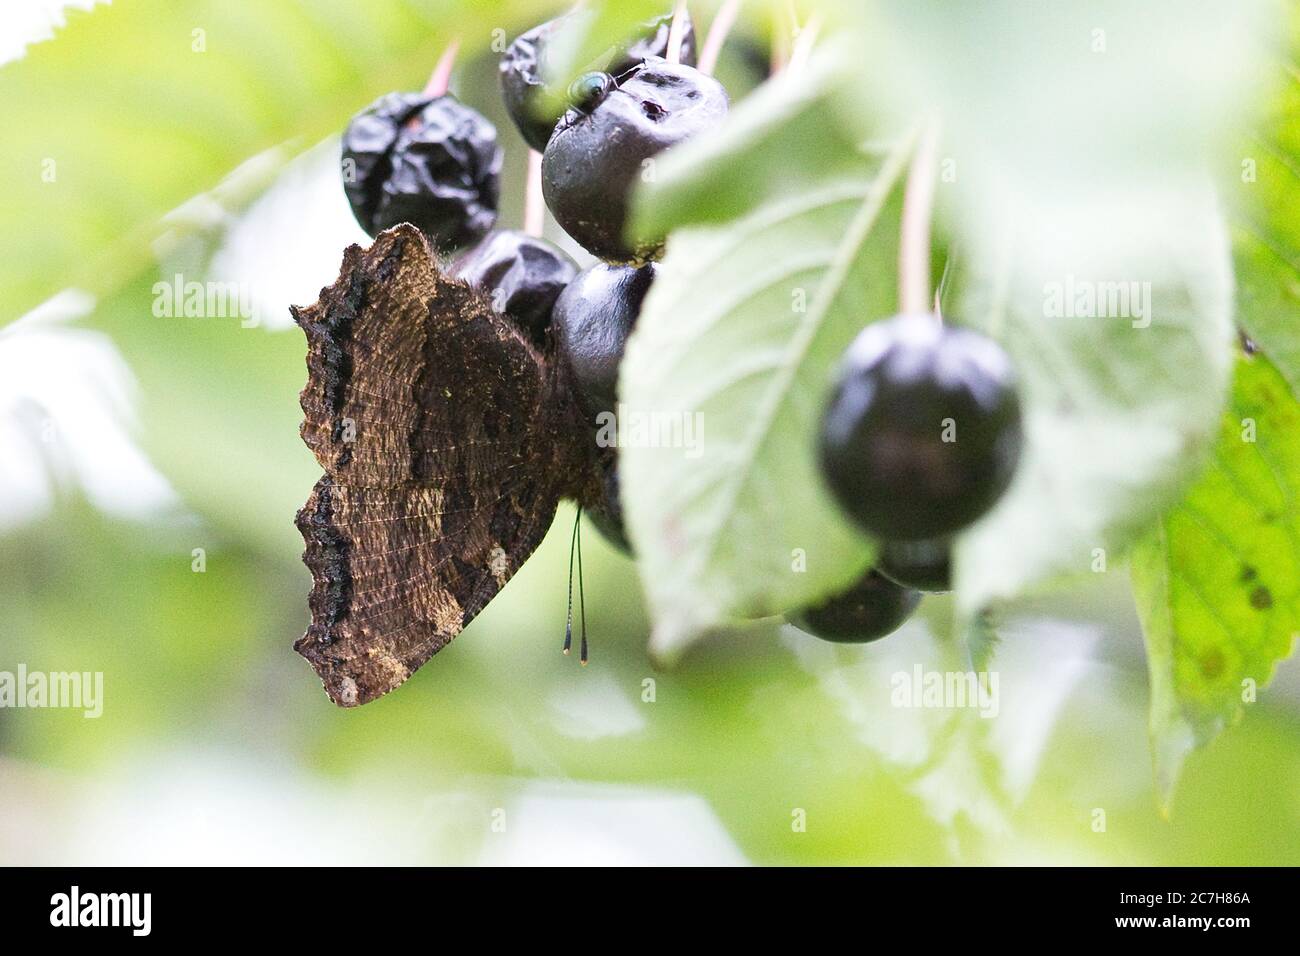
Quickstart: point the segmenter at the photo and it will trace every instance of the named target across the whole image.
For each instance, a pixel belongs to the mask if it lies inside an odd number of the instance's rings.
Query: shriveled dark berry
[[[382,185],[391,172],[390,154],[404,125],[431,101],[421,93],[394,92],[381,97],[353,117],[342,137],[342,166],[344,189],[355,216],[363,229],[374,236],[373,218],[380,201]]]
[[[497,143],[495,126],[449,94],[431,98],[418,94],[393,93],[381,98],[353,118],[343,136],[344,187],[358,223],[372,236],[400,222],[410,222],[422,230],[436,247],[446,250],[473,243],[488,232],[496,220],[502,152]]]
[[[561,16],[524,32],[511,43],[500,60],[499,72],[504,102],[508,113],[530,147],[542,152],[566,107],[565,87],[553,88],[546,70],[552,42],[562,30],[581,27],[582,13]],[[597,64],[607,73],[617,75],[627,71],[647,58],[666,55],[671,14],[645,22],[630,40],[611,49]],[[681,62],[693,65],[696,57],[694,27],[687,15],[679,49]]]
[[[922,596],[918,591],[898,586],[873,569],[848,590],[814,606],[787,615],[788,622],[817,637],[836,643],[863,643],[877,640],[895,631],[915,610]]]
[[[924,592],[945,592],[951,590],[951,545],[945,541],[895,541],[882,543],[877,562],[877,571],[901,586]]]
[[[621,502],[618,464],[615,460],[604,471],[602,498],[599,504],[589,508],[587,512],[593,523],[607,541],[616,548],[629,556],[633,554],[631,543],[626,533]]]
[[[644,300],[656,275],[656,266],[649,264],[640,267],[599,263],[578,274],[561,293],[552,311],[552,322],[557,334],[560,355],[572,369],[583,405],[592,417],[614,410],[619,366],[627,340],[637,320]]]
[[[547,62],[549,42],[554,34],[571,22],[571,16],[564,16],[544,23],[521,34],[508,46],[499,63],[499,73],[505,107],[520,133],[531,148],[540,152],[544,149],[563,110],[563,101],[548,89],[543,68]]]
[[[540,346],[544,344],[551,322],[552,309],[560,294],[578,272],[578,266],[566,253],[548,241],[515,230],[500,230],[490,234],[453,264],[451,273],[491,296],[494,308],[508,316]]]
[[[596,256],[613,261],[645,260],[659,253],[663,237],[649,237],[633,243],[625,237],[630,189],[644,173],[646,160],[696,134],[719,125],[727,113],[727,96],[721,84],[691,67],[653,59],[619,78],[617,85],[589,113],[570,109],[555,129],[543,158],[543,195],[558,223],[577,241]]]
[[[933,315],[902,315],[867,326],[848,350],[825,413],[821,437],[821,459],[828,486],[844,510],[870,535],[888,542],[949,538],[986,513],[1008,488],[1020,457],[1022,442],[1021,412],[1011,360],[997,343],[982,334],[941,324]]]

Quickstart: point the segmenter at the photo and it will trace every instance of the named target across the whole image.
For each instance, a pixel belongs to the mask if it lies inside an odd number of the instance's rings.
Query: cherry
[[[613,410],[617,402],[616,391],[619,364],[628,338],[637,320],[645,297],[656,275],[656,265],[635,266],[598,263],[581,272],[569,283],[556,301],[552,314],[560,351],[572,369],[583,404],[592,417]]]
[[[499,72],[505,106],[519,131],[530,147],[538,151],[544,150],[562,110],[561,106],[552,106],[543,74],[543,66],[547,61],[549,43],[556,32],[573,21],[570,16],[564,16],[544,23],[518,36],[507,48],[499,64]]]
[[[567,14],[530,29],[517,37],[505,51],[499,65],[499,73],[506,109],[528,145],[539,152],[544,150],[565,108],[565,101],[560,92],[548,84],[545,70],[551,45],[562,30],[581,27],[579,15]],[[672,15],[664,15],[643,23],[630,40],[610,50],[598,62],[603,72],[616,75],[626,72],[647,58],[665,56]],[[679,51],[681,63],[694,65],[696,54],[694,27],[686,14]]]
[[[989,510],[1010,485],[1022,448],[1021,412],[1011,362],[998,343],[974,331],[948,327],[932,315],[903,315],[870,325],[862,331],[847,352],[823,420],[820,455],[827,484],[845,511],[870,535],[890,542],[946,538],[964,529]]]
[[[510,317],[539,346],[543,345],[551,323],[552,308],[560,294],[578,272],[577,266],[568,255],[552,243],[516,230],[499,230],[491,233],[452,265],[452,274],[487,293],[491,297],[494,308]]]
[[[502,151],[497,144],[495,127],[476,111],[458,102],[450,93],[431,98],[421,94],[394,93],[380,98],[353,118],[343,136],[344,188],[358,223],[372,236],[400,222],[410,222],[422,230],[437,248],[448,249],[472,243],[488,232],[496,220]]]
[[[420,93],[394,92],[381,97],[353,117],[342,137],[342,155],[345,191],[355,216],[363,229],[373,236],[378,230],[373,227],[373,217],[379,203],[383,183],[391,171],[390,154],[404,124],[430,101]]]
[[[603,476],[602,499],[599,504],[588,508],[587,513],[595,526],[609,543],[626,555],[633,555],[633,550],[625,528],[621,503],[618,463],[614,461],[605,468]]]
[[[614,85],[587,110],[570,109],[559,123],[547,145],[543,161],[543,195],[558,223],[577,241],[596,256],[613,261],[645,260],[657,254],[662,246],[662,237],[651,237],[632,244],[624,237],[630,189],[645,171],[645,165],[653,156],[721,122],[727,111],[727,96],[721,84],[691,67],[650,58],[643,65],[615,78]]]
[[[882,543],[876,569],[883,575],[901,586],[924,592],[945,592],[951,590],[950,545],[947,541],[895,541]]]
[[[849,589],[818,604],[787,615],[787,621],[804,631],[825,640],[840,643],[863,643],[877,640],[895,631],[913,612],[922,597],[918,591],[899,586],[872,569]]]

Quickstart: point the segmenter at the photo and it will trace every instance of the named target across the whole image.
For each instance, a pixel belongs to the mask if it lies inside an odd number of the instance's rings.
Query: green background
[[[72,15],[67,29],[0,68],[1,176],[7,191],[0,251],[0,355],[25,331],[6,326],[64,288],[84,289],[96,299],[89,317],[52,335],[107,334],[136,381],[124,427],[178,494],[175,503],[132,518],[98,506],[58,462],[69,409],[36,408],[34,422],[56,422],[53,446],[10,444],[0,454],[49,458],[53,504],[24,512],[0,529],[0,669],[103,671],[105,714],[95,721],[63,710],[0,710],[0,863],[525,862],[1288,864],[1300,857],[1300,679],[1288,664],[1243,721],[1189,761],[1169,819],[1158,811],[1146,734],[1148,696],[1141,635],[1122,566],[1042,602],[1018,605],[1001,624],[1001,714],[990,720],[968,712],[890,707],[893,674],[964,666],[948,630],[952,607],[939,597],[890,642],[838,649],[776,624],[702,643],[671,672],[654,672],[645,651],[649,627],[635,566],[588,533],[584,558],[591,666],[561,656],[571,509],[563,508],[546,543],[478,621],[398,692],[355,712],[334,709],[290,645],[305,627],[308,579],[291,519],[319,472],[297,435],[304,341],[280,314],[251,329],[229,318],[155,317],[152,284],[160,278],[233,278],[221,263],[285,262],[288,301],[306,303],[334,276],[343,244],[357,240],[340,190],[313,188],[333,166],[333,137],[354,111],[390,88],[418,88],[449,36],[461,35],[466,53],[452,89],[497,122],[506,151],[502,224],[519,224],[525,149],[498,106],[491,46],[495,29],[511,37],[546,14],[546,5],[376,2],[121,2]],[[766,49],[769,8],[755,3],[719,72],[737,100],[756,79],[744,51]],[[314,215],[339,224],[330,253],[306,255],[321,245]],[[80,401],[112,404],[92,381]],[[42,181],[43,159],[57,160],[57,180]],[[206,571],[191,571],[193,549],[205,550]]]

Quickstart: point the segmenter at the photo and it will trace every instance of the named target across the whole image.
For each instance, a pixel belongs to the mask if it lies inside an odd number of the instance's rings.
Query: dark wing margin
[[[495,595],[546,535],[561,496],[585,497],[589,452],[553,364],[466,284],[442,275],[424,238],[415,227],[401,225],[381,233],[367,251],[353,245],[345,253],[340,276],[311,307],[292,311],[308,338],[308,383],[301,393],[302,437],[325,470],[295,521],[305,540],[304,561],[312,574],[311,623],[294,648],[315,667],[331,700],[344,707],[366,703],[397,687],[456,635]]]
[[[303,557],[314,578],[310,597],[311,623],[294,648],[315,667],[331,700],[344,707],[365,703],[395,688],[454,638],[495,595],[541,541],[553,518],[557,499],[528,500],[535,490],[526,486],[497,500],[478,502],[468,498],[457,508],[439,486],[387,488],[337,484],[328,474],[320,479],[296,521],[307,545]]]

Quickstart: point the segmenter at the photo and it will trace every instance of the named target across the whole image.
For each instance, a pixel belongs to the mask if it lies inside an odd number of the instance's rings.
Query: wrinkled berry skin
[[[821,458],[827,484],[842,507],[869,535],[888,541],[911,541],[952,537],[987,512],[1009,486],[1021,454],[1022,440],[1021,412],[1011,361],[997,343],[977,332],[944,326],[932,315],[905,315],[872,324],[862,331],[847,352],[822,423]]]
[[[586,512],[602,535],[609,543],[626,555],[633,556],[633,550],[625,528],[621,503],[619,471],[616,461],[605,468],[601,502],[589,508]]]
[[[421,229],[438,249],[449,250],[475,242],[489,231],[496,220],[502,152],[497,143],[495,127],[480,114],[447,94],[433,99],[420,94],[394,93],[381,98],[354,117],[343,136],[342,150],[345,172],[345,191],[359,224],[372,236],[400,222],[409,222]],[[347,176],[349,159],[355,175]]]
[[[593,419],[601,413],[614,411],[619,365],[626,343],[639,315],[644,299],[654,280],[657,267],[652,264],[639,267],[599,263],[578,274],[561,293],[552,312],[552,321],[559,343],[559,351],[572,369],[583,405]]]
[[[897,585],[873,569],[848,590],[818,605],[787,615],[787,621],[802,630],[824,640],[839,643],[863,643],[877,640],[895,631],[915,610],[921,598],[920,592]]]
[[[578,273],[578,266],[567,254],[550,242],[513,230],[500,230],[490,234],[453,264],[451,273],[490,295],[494,308],[510,317],[539,347],[544,344],[551,320],[553,306],[563,290]]]
[[[544,74],[548,46],[557,32],[567,27],[580,25],[572,14],[551,20],[523,33],[512,42],[500,59],[499,74],[506,109],[528,145],[539,152],[543,151],[563,112],[562,90],[552,89],[546,84]],[[671,14],[646,22],[629,42],[611,50],[601,70],[615,75],[623,73],[648,57],[662,57],[666,54]],[[692,66],[697,61],[694,28],[687,14],[680,47],[680,61]]]
[[[543,194],[555,219],[576,241],[598,257],[612,261],[643,261],[658,254],[662,247],[662,237],[651,237],[632,244],[624,236],[631,189],[644,173],[643,163],[657,154],[721,123],[727,114],[728,98],[721,84],[691,67],[650,59],[643,66],[617,78],[617,85],[589,113],[570,109],[558,125],[545,150],[543,162]]]
[[[345,192],[359,223],[372,236],[378,231],[372,228],[373,213],[378,206],[382,184],[391,171],[390,154],[404,124],[429,102],[429,98],[419,93],[394,92],[381,97],[353,117],[342,137],[342,154]]]
[[[548,44],[552,35],[570,20],[565,16],[542,24],[518,36],[509,46],[500,60],[499,73],[505,107],[520,133],[531,148],[540,152],[544,149],[559,117],[560,109],[548,104],[547,86],[543,79],[543,65],[546,60]],[[557,97],[554,103],[562,102]]]
[[[877,561],[877,570],[883,575],[901,586],[924,592],[937,593],[951,591],[951,548],[949,542],[933,541],[894,541],[883,543]]]

